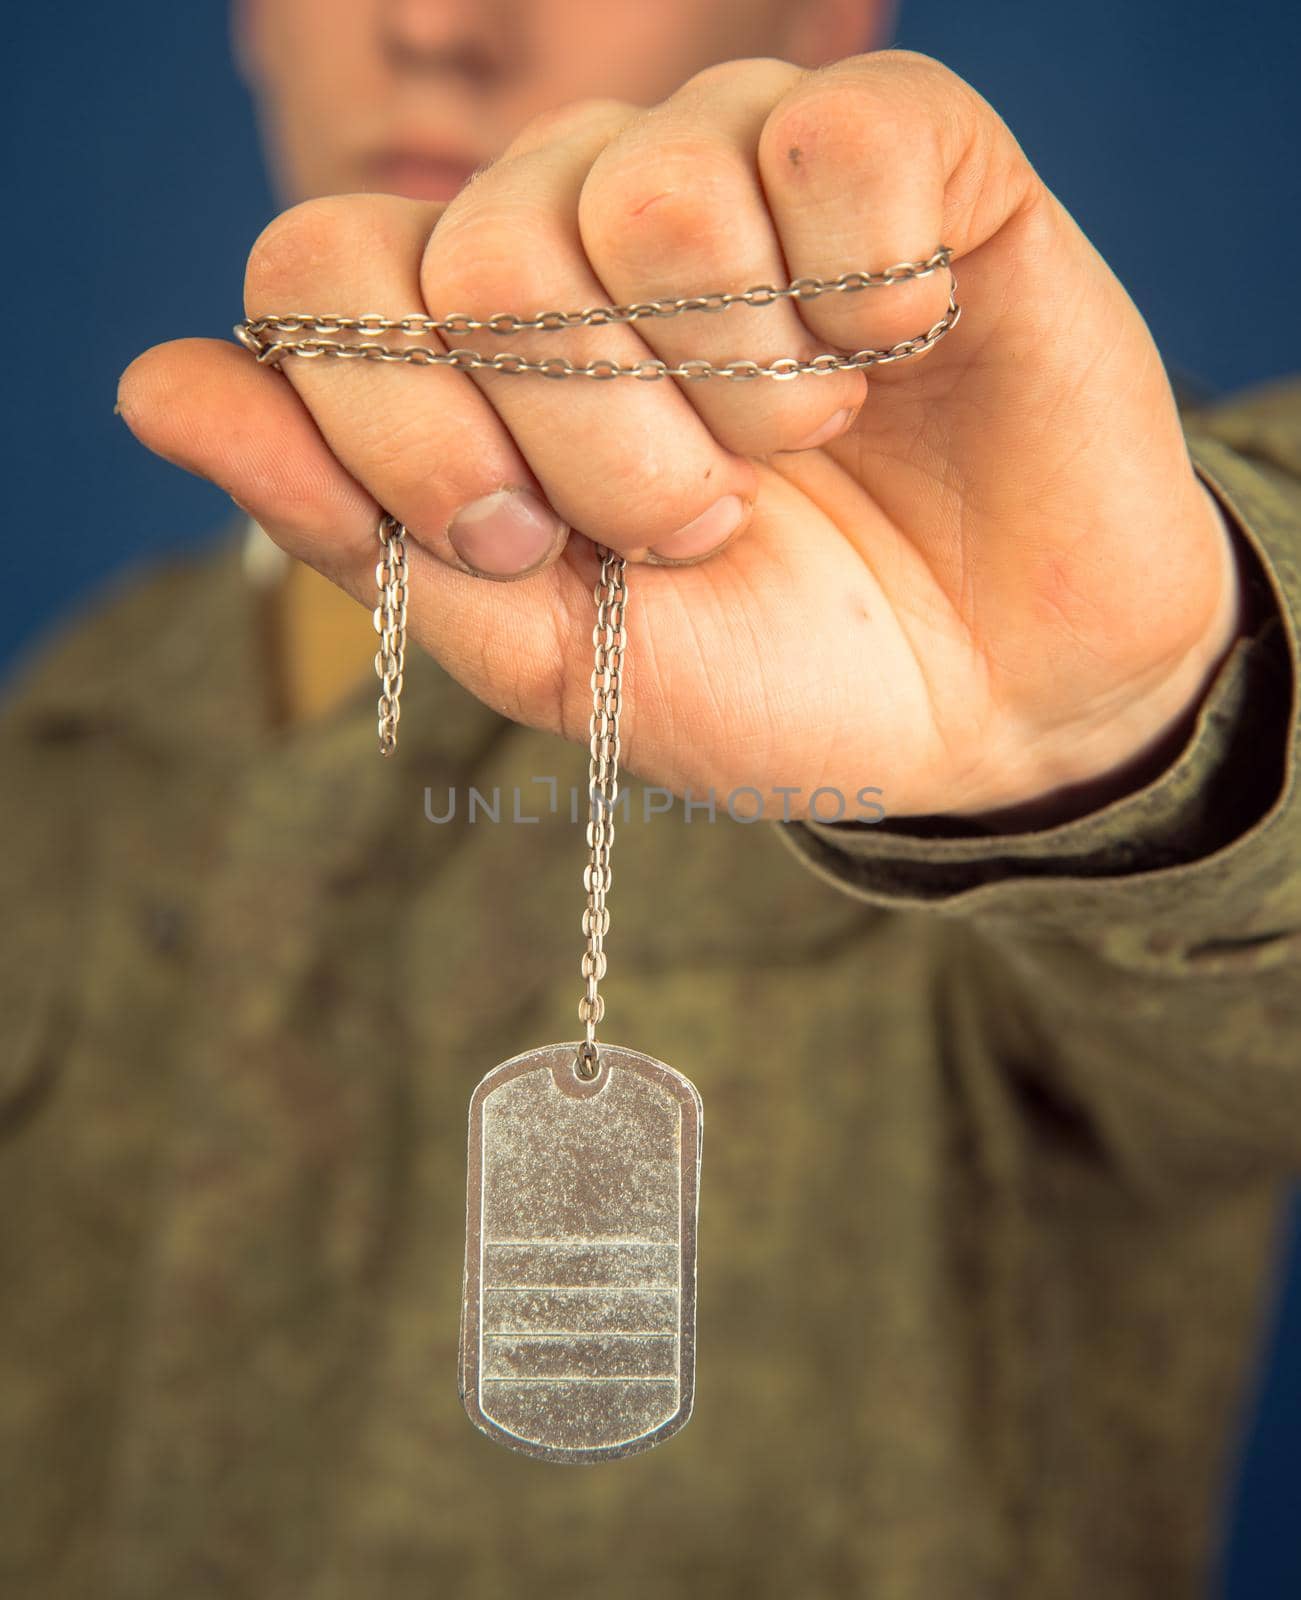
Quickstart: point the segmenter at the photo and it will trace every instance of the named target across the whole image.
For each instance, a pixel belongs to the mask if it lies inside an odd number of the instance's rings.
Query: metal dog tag
[[[507,1447],[550,1461],[588,1463],[647,1450],[684,1426],[691,1413],[694,1390],[696,1234],[702,1111],[699,1093],[687,1078],[652,1057],[602,1042],[597,1076],[584,1080],[576,1070],[576,1042],[529,1051],[492,1070],[476,1088],[470,1104],[465,1295],[461,1337],[461,1395],[470,1420]]]

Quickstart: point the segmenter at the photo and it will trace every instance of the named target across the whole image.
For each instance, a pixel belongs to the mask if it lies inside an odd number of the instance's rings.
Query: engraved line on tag
[[[475,1425],[513,1448],[553,1460],[592,1461],[646,1449],[682,1426],[690,1414],[694,1387],[695,1230],[700,1138],[699,1097],[686,1079],[654,1059],[605,1045],[598,1079],[585,1082],[572,1073],[575,1046],[562,1045],[528,1053],[487,1074],[472,1098],[467,1222],[466,1297],[462,1341],[463,1399]]]

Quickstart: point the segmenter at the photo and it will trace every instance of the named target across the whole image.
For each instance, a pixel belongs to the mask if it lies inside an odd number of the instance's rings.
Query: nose
[[[382,38],[386,56],[394,70],[413,75],[453,75],[480,81],[498,77],[503,71],[509,54],[508,21],[502,0],[381,0]]]

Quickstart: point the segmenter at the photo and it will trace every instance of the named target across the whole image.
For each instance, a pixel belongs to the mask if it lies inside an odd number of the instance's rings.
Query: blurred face
[[[476,168],[497,155],[524,124],[543,111],[585,98],[611,98],[648,106],[664,98],[695,72],[718,61],[772,55],[809,67],[879,44],[888,0],[235,0],[236,49],[256,98],[273,173],[286,202],[327,194],[375,190],[434,200],[448,200]]]

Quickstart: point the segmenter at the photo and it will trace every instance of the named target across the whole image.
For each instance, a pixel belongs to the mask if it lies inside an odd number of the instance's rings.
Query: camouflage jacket
[[[398,758],[374,755],[372,694],[287,735],[260,723],[258,616],[233,542],[141,581],[66,635],[12,696],[1,734],[4,934],[0,981],[0,1592],[27,1600],[427,1600],[427,1596],[648,1600],[651,1596],[904,1600],[1185,1596],[1202,1592],[1219,1542],[1244,1401],[1274,1276],[1282,1202],[1301,1161],[1301,803],[1296,793],[1298,628],[1301,623],[1301,386],[1277,386],[1186,416],[1190,453],[1243,540],[1257,620],[1219,668],[1184,750],[1154,781],[1086,817],[1040,831],[1001,833],[939,819],[753,826],[676,810],[621,826],[608,1035],[689,1072],[705,1103],[697,1411],[686,1431],[649,1455],[568,1471],[502,1451],[468,1426],[456,1393],[467,1099],[484,1070],[530,1046],[574,1037],[582,838],[564,795],[584,782],[583,752],[501,720],[423,657],[410,665]],[[500,823],[465,814],[469,788],[502,792]]]

